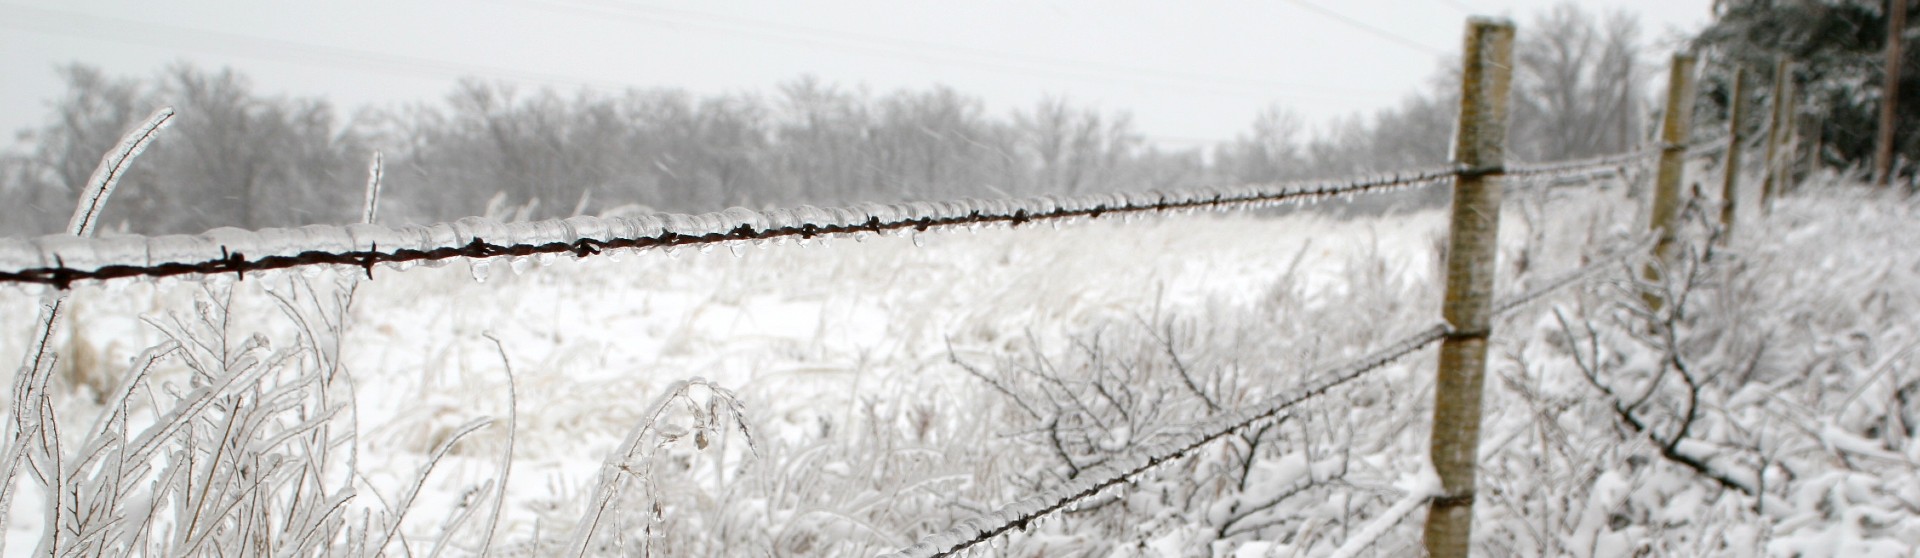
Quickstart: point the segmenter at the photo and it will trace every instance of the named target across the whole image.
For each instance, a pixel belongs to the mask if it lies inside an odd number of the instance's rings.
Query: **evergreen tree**
[[[1696,38],[1697,46],[1722,61],[1747,67],[1749,76],[1758,76],[1748,89],[1763,100],[1780,56],[1795,62],[1791,83],[1798,103],[1795,119],[1801,124],[1802,145],[1818,146],[1818,162],[1827,165],[1869,167],[1872,161],[1884,72],[1888,4],[1882,0],[1719,0],[1715,5],[1715,21]],[[1904,52],[1896,120],[1895,152],[1898,160],[1913,161],[1920,157],[1920,145],[1911,134],[1897,132],[1920,125],[1920,55],[1912,48]],[[1729,105],[1730,72],[1714,72],[1703,79],[1705,109],[1695,121],[1703,126],[1723,127]],[[1756,121],[1765,121],[1769,110],[1751,110]],[[1754,107],[1771,107],[1771,101],[1764,100]]]

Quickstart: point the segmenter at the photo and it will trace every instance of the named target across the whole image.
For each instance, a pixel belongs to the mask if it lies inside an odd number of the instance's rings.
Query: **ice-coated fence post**
[[[1481,423],[1482,381],[1493,313],[1492,301],[1505,144],[1515,28],[1506,20],[1476,18],[1469,20],[1463,59],[1462,90],[1453,160],[1463,169],[1454,182],[1443,316],[1453,329],[1443,341],[1437,377],[1430,455],[1443,492],[1430,503],[1423,541],[1429,556],[1439,558],[1467,556],[1475,494],[1476,456]]]
[[[1720,215],[1723,244],[1732,238],[1737,220],[1736,209],[1738,201],[1738,186],[1743,144],[1741,133],[1747,102],[1744,84],[1745,80],[1745,66],[1736,65],[1732,72],[1731,98],[1728,129],[1728,142],[1723,173],[1722,205]]]
[[[1656,185],[1648,226],[1649,232],[1657,236],[1654,253],[1657,261],[1648,266],[1643,275],[1651,282],[1658,282],[1661,266],[1671,262],[1676,247],[1679,224],[1680,184],[1683,180],[1692,109],[1692,78],[1695,59],[1691,54],[1675,53],[1672,58],[1661,132],[1661,148]],[[1664,303],[1663,297],[1651,292],[1644,296],[1648,305],[1658,310]]]

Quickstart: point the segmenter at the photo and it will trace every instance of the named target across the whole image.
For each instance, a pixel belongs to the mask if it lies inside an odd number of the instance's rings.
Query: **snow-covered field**
[[[591,554],[853,556],[889,551],[1206,417],[1298,386],[1316,366],[1352,357],[1433,323],[1439,313],[1435,263],[1445,215],[1433,210],[1373,217],[1213,214],[771,246],[488,265],[483,282],[466,262],[358,277],[359,269],[200,282],[124,283],[76,288],[54,342],[61,349],[60,422],[68,452],[76,451],[134,357],[172,337],[183,344],[130,399],[127,429],[136,435],[179,398],[231,370],[263,366],[261,375],[230,388],[158,457],[151,474],[181,487],[167,503],[141,506],[152,480],[108,500],[159,512],[84,524],[115,532],[152,520],[140,547],[296,554],[303,539],[347,555],[407,510],[388,551],[555,555],[592,523]],[[1920,299],[1916,204],[1840,186],[1815,186],[1708,258],[1676,314],[1639,314],[1617,277],[1535,303],[1501,324],[1489,373],[1477,537],[1491,555],[1907,555],[1920,541],[1920,445],[1909,440],[1920,413],[1920,375],[1911,368]],[[1252,434],[1216,444],[1121,493],[1106,495],[996,544],[1002,555],[1327,556],[1401,499],[1424,463],[1433,357],[1424,351]],[[1615,189],[1512,194],[1503,226],[1503,293],[1569,270],[1638,229],[1632,202]],[[7,524],[7,555],[26,555],[48,526],[47,495],[25,471]],[[38,295],[13,289],[0,296],[0,362],[23,362]],[[1383,531],[1362,554],[1405,555],[1418,547],[1420,511]],[[1662,455],[1664,446],[1767,498],[1757,499]],[[1630,430],[1603,389],[1621,394],[1651,434]],[[435,450],[448,452],[408,497]],[[611,511],[584,522],[599,497]],[[624,466],[602,470],[625,447]]]

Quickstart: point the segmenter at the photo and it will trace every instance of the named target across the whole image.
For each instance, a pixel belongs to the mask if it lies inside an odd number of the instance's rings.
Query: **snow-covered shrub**
[[[1836,185],[1782,200],[1777,214],[1724,245],[1701,211],[1689,212],[1685,249],[1648,284],[1637,267],[1622,268],[1612,284],[1514,325],[1531,336],[1505,349],[1505,362],[1491,370],[1500,389],[1490,391],[1489,439],[1484,450],[1478,541],[1487,549],[1522,555],[1616,556],[1637,554],[1831,556],[1901,555],[1920,541],[1920,494],[1908,490],[1920,468],[1920,449],[1911,444],[1912,396],[1920,384],[1907,352],[1916,341],[1911,317],[1920,307],[1920,294],[1910,283],[1920,255],[1889,240],[1913,231],[1914,201]]]

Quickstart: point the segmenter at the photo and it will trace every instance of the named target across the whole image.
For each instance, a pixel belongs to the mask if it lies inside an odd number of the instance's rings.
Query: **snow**
[[[1043,358],[1058,368],[1094,367],[1075,352],[1097,334],[1130,359],[1153,352],[1131,323],[1191,324],[1188,363],[1209,370],[1258,370],[1218,416],[1175,408],[1160,427],[1115,426],[1102,449],[1152,453],[1190,441],[1198,431],[1270,410],[1271,397],[1328,380],[1315,372],[1389,346],[1437,317],[1434,253],[1444,216],[1434,210],[1347,219],[1317,213],[1172,215],[1047,227],[959,227],[917,234],[735,243],[710,251],[468,261],[375,273],[353,268],[193,281],[129,281],[77,286],[68,325],[54,332],[64,363],[92,362],[114,374],[212,293],[232,289],[233,343],[258,335],[276,349],[301,345],[303,328],[272,297],[353,288],[353,304],[339,334],[339,362],[351,376],[360,473],[354,515],[402,495],[430,450],[479,417],[497,419],[455,446],[427,480],[402,530],[412,551],[428,551],[450,516],[485,499],[475,490],[498,478],[507,444],[508,374],[492,335],[511,363],[517,420],[496,545],[503,555],[548,555],[572,531],[610,456],[644,431],[647,478],[629,477],[599,544],[651,545],[693,555],[731,549],[779,555],[871,555],[898,550],[929,534],[990,527],[1043,503],[1032,498],[1090,486],[1103,468],[1066,480],[1013,404],[955,363],[996,367]],[[1731,252],[1754,275],[1725,287],[1750,289],[1754,307],[1723,297],[1710,305],[1744,321],[1690,325],[1733,332],[1772,330],[1772,359],[1722,400],[1684,448],[1770,491],[1769,511],[1661,460],[1644,442],[1625,436],[1570,360],[1555,312],[1604,318],[1605,278],[1521,308],[1497,330],[1489,386],[1477,545],[1525,554],[1606,555],[1637,552],[1729,555],[1902,556],[1920,542],[1917,447],[1889,431],[1910,376],[1920,255],[1898,243],[1920,232],[1914,204],[1845,191],[1785,199],[1772,220],[1747,235],[1777,239]],[[1240,491],[1220,471],[1246,443],[1232,438],[1113,486],[990,543],[1027,552],[1160,556],[1389,555],[1416,552],[1421,504],[1437,489],[1423,458],[1432,359],[1418,354],[1288,412]],[[280,254],[319,242],[334,247],[460,245],[465,234],[525,242],[670,230],[723,231],[736,227],[1009,209],[1004,201],[766,212],[737,209],[698,218],[579,218],[539,223],[460,222],[419,228],[360,225],[154,238],[137,249],[161,255],[217,253],[222,242]],[[1555,188],[1512,193],[1503,235],[1503,294],[1535,287],[1630,237],[1616,233],[1631,201]],[[127,241],[46,238],[0,243],[0,259],[150,262]],[[0,297],[0,360],[24,358],[37,292],[17,288]],[[1663,362],[1624,333],[1601,333],[1597,350],[1622,382],[1644,377]],[[33,487],[18,492],[8,526],[8,555],[26,555],[45,524],[43,494]],[[662,406],[693,377],[736,395],[751,442],[727,428],[704,394]],[[60,386],[69,435],[97,413],[90,386]],[[1748,347],[1728,344],[1697,363],[1736,377]],[[1246,522],[1273,525],[1223,536],[1251,502],[1283,501]],[[175,358],[154,371],[156,381],[187,388],[191,373]],[[481,508],[453,540],[470,553],[490,508]],[[1086,205],[1086,200],[1029,200],[1031,207]],[[635,429],[663,409],[669,412],[653,431]],[[639,525],[674,529],[649,540]],[[661,519],[648,519],[648,501],[663,503]],[[1286,500],[1303,479],[1315,488]]]

